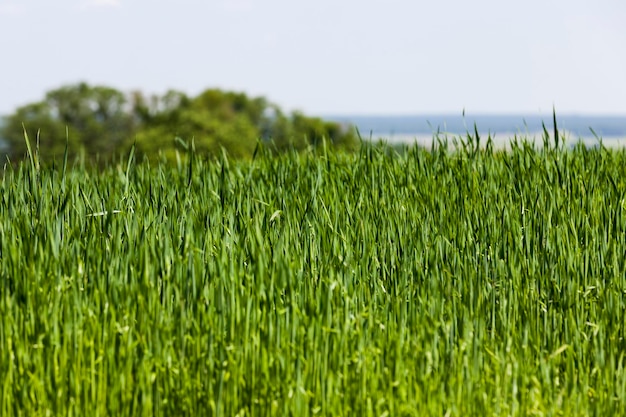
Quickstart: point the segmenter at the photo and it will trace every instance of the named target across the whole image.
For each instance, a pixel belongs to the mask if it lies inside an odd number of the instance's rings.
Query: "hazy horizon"
[[[430,144],[437,133],[454,136],[464,136],[468,133],[474,135],[474,125],[482,138],[490,135],[498,144],[505,144],[514,137],[530,139],[541,139],[544,126],[549,133],[553,132],[553,114],[530,115],[516,114],[512,115],[484,114],[440,113],[442,114],[384,115],[323,115],[324,119],[356,127],[363,139],[383,139],[393,143],[411,143],[415,142],[425,145]],[[589,144],[596,143],[600,137],[610,145],[623,147],[626,142],[626,116],[604,115],[557,114],[557,127],[569,142],[581,140]],[[7,144],[0,139],[0,149]],[[0,117],[0,127],[3,122]]]

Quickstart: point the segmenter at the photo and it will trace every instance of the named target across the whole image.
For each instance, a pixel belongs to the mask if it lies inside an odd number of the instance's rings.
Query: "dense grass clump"
[[[97,173],[78,167],[42,167],[35,156],[29,163],[5,170],[0,186],[0,415],[179,416],[351,415],[360,416],[619,415],[626,409],[625,333],[626,251],[626,152],[602,148],[565,150],[545,143],[542,148],[516,140],[507,151],[475,147],[471,140],[454,151],[443,146],[397,153],[384,146],[366,145],[355,156],[319,151],[271,158],[260,149],[252,161],[208,160],[193,156],[177,167],[128,163]]]

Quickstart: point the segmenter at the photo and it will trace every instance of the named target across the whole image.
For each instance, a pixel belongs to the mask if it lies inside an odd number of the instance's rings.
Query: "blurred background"
[[[45,94],[69,86],[108,87],[122,93],[124,112],[128,113],[141,93],[152,117],[168,106],[156,103],[173,90],[192,102],[208,90],[242,93],[251,100],[262,98],[267,102],[259,108],[264,116],[252,121],[251,135],[277,135],[278,130],[270,126],[279,110],[293,135],[340,132],[340,128],[309,126],[302,131],[294,127],[293,112],[308,118],[339,122],[340,126],[357,125],[363,136],[382,136],[394,141],[410,141],[438,130],[454,133],[477,124],[480,131],[507,138],[512,133],[537,133],[537,121],[551,122],[553,108],[563,120],[570,135],[591,138],[590,126],[606,140],[626,137],[626,30],[626,3],[618,0],[531,0],[519,1],[473,0],[414,1],[406,0],[324,0],[291,2],[286,0],[191,0],[169,1],[125,0],[0,0],[0,113],[4,127],[20,108],[40,102],[47,105],[21,114],[28,127],[56,141],[54,128],[42,129],[41,115],[68,124]],[[183,134],[192,135],[195,130],[176,127],[190,124],[189,117],[170,121],[169,144],[180,129]],[[196,140],[216,134],[199,125]],[[226,100],[221,106],[237,114],[238,108]],[[97,98],[83,106],[95,111]],[[3,147],[11,142],[5,127]],[[241,126],[228,134],[246,134]],[[220,126],[234,118],[220,117]]]

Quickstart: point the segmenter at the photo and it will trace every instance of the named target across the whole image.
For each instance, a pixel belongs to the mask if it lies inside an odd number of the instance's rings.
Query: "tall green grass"
[[[271,157],[260,148],[252,161],[207,160],[194,156],[174,167],[131,162],[111,167],[101,173],[63,164],[55,169],[40,164],[35,151],[29,163],[6,169],[0,185],[0,416],[72,415],[77,416],[271,416],[356,415],[360,416],[623,415],[626,408],[624,315],[626,284],[626,152],[580,146],[568,152],[546,141],[541,147],[516,139],[507,152],[481,146],[469,136],[455,152],[441,144],[429,150],[413,147],[399,154],[382,145],[364,145],[357,155],[336,154],[322,148],[300,155]]]

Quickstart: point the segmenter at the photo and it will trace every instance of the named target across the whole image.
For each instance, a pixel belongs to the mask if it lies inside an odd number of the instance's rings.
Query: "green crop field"
[[[36,154],[18,166],[6,166],[0,184],[0,416],[522,416],[625,415],[626,406],[625,336],[626,258],[626,151],[578,146],[569,150],[545,140],[542,146],[516,140],[506,151],[480,146],[469,137],[454,150],[441,144],[430,149],[413,147],[399,153],[384,145],[364,145],[357,154],[341,154],[322,147],[304,153],[273,156],[261,148],[252,160],[207,159],[190,154],[174,165],[127,161],[98,172],[73,161],[41,164]]]

